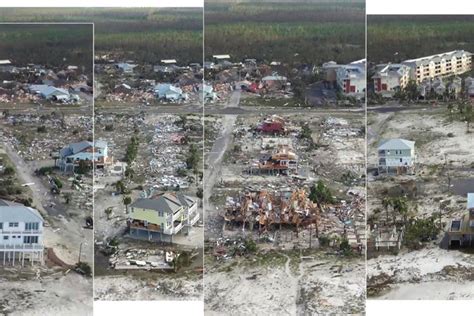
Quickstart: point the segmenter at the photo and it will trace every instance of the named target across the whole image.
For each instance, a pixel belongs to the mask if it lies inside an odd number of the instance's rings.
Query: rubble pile
[[[183,161],[184,157],[184,146],[181,144],[184,136],[183,129],[176,125],[176,117],[172,116],[168,116],[162,121],[156,123],[153,138],[149,146],[152,156],[148,164],[147,172],[151,174],[159,174],[163,176],[158,179],[158,185],[165,187],[183,187],[187,185],[187,182],[175,175],[178,169],[186,168],[186,163]]]
[[[166,258],[171,256],[173,254],[170,252],[165,252],[164,250],[142,249],[132,249],[119,249],[113,254],[109,258],[109,264],[111,268],[116,269],[172,269],[172,267],[168,262],[167,264]]]
[[[310,227],[318,230],[319,234],[330,237],[346,237],[350,245],[355,248],[365,244],[365,196],[359,192],[349,191],[350,202],[343,200],[333,204],[323,204],[319,207],[309,199],[304,189],[291,190],[287,188],[278,190],[273,189],[272,194],[265,190],[251,190],[237,197],[227,196],[224,211],[222,215],[226,224],[226,229],[236,226],[245,230],[253,231],[258,227],[259,236],[278,229],[291,227],[296,229],[297,234],[300,227],[305,228]]]
[[[356,137],[361,135],[361,129],[356,127],[351,127],[347,121],[347,120],[340,118],[336,118],[330,117],[324,122],[324,126],[326,129],[324,136],[335,141],[339,141],[340,143],[342,137]]]
[[[7,128],[4,129],[4,135],[7,141],[18,151],[19,155],[27,161],[34,161],[51,159],[51,154],[70,143],[77,142],[77,139],[86,139],[91,137],[92,123],[90,116],[84,116],[78,115],[63,117],[52,115],[47,115],[20,114],[5,117],[3,123]],[[45,129],[41,132],[37,128]],[[58,139],[57,135],[63,136]]]
[[[258,225],[260,232],[269,230],[275,225],[289,225],[297,227],[317,224],[320,216],[320,211],[314,202],[308,199],[305,189],[299,189],[292,192],[282,192],[270,193],[266,191],[252,192],[248,192],[236,198],[227,197],[224,215],[224,219],[227,223],[243,225],[243,229],[247,223],[251,231]]]

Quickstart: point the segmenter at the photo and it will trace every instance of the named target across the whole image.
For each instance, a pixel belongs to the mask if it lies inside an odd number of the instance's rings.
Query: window
[[[8,240],[9,238],[9,236],[3,236],[3,240]]]
[[[3,224],[4,223],[0,222],[0,230],[4,229],[3,228]]]
[[[38,230],[39,228],[39,223],[35,222],[31,222],[33,223],[25,223],[25,230]]]
[[[402,162],[402,158],[400,158],[400,162]]]
[[[23,243],[26,244],[37,244],[38,242],[38,236],[24,236],[23,239]]]
[[[19,223],[17,222],[10,222],[9,225],[10,229],[12,227],[18,227],[19,225]]]

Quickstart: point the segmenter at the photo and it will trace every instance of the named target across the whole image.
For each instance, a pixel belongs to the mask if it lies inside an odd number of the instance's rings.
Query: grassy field
[[[369,16],[367,30],[368,60],[375,63],[386,62],[390,61],[397,62],[407,59],[425,56],[447,51],[458,49],[463,49],[472,52],[474,51],[474,16],[378,16]]]
[[[322,2],[318,1],[291,3],[287,2],[269,3],[264,1],[248,3],[216,2],[205,3],[205,44],[206,58],[210,58],[214,54],[228,53],[236,59],[253,58],[270,61],[277,60],[292,63],[313,63],[320,64],[327,61],[347,62],[365,57],[365,6],[363,2],[353,1],[346,1]]]
[[[174,9],[144,8],[72,8],[54,9],[56,8],[17,9],[3,8],[0,13],[0,22],[93,22],[95,26],[95,46],[96,54],[114,53],[114,55],[124,59],[133,59],[139,62],[149,62],[154,63],[162,59],[175,58],[184,63],[202,61],[202,8],[178,8]]]
[[[41,64],[58,67],[64,67],[68,65],[73,65],[84,66],[86,72],[91,72],[93,62],[92,58],[93,44],[93,28],[91,24],[73,24],[63,25],[51,24],[47,25],[21,24],[2,24],[0,27],[0,51],[2,54],[2,58],[7,58],[13,60],[16,64],[23,65],[30,63]]]

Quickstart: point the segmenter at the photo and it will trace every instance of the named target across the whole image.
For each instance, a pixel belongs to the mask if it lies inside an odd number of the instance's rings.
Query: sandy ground
[[[374,165],[377,160],[377,152],[376,148],[381,140],[393,138],[403,138],[415,141],[415,151],[418,162],[427,165],[442,164],[445,160],[445,154],[453,166],[465,166],[474,162],[474,155],[472,155],[472,143],[466,140],[472,137],[466,134],[466,123],[457,121],[449,122],[448,117],[443,110],[429,111],[415,110],[394,113],[369,114],[369,130],[368,134],[370,146],[368,161],[369,165]],[[449,138],[447,133],[451,133]]]
[[[142,300],[146,301],[167,300],[202,300],[202,278],[197,276],[189,278],[163,278],[158,275],[155,277],[148,276],[146,280],[131,276],[117,276],[95,277],[94,284],[96,300]]]
[[[93,315],[92,310],[92,279],[87,279],[72,272],[68,274],[44,277],[41,281],[35,280],[25,280],[5,282],[1,282],[0,293],[0,314],[31,316],[42,316],[47,315],[56,316],[80,316]]]
[[[413,284],[409,283],[395,286],[392,291],[379,297],[379,299],[402,300],[457,300],[461,299],[472,300],[474,296],[472,288],[473,286],[472,282],[466,282],[462,283],[458,282],[440,281],[432,281],[430,282],[423,282],[419,284]]]
[[[363,259],[341,260],[320,256],[312,260],[304,261],[282,254],[287,258],[279,263],[271,262],[267,265],[253,264],[245,259],[237,264],[231,264],[226,268],[210,269],[205,276],[206,296],[205,300],[206,314],[211,315],[305,315],[352,314],[363,313],[365,306],[365,265]]]
[[[441,210],[443,225],[447,225],[450,219],[459,217],[466,213],[466,192],[471,192],[468,181],[473,176],[469,168],[474,162],[471,138],[466,132],[466,123],[457,121],[450,121],[445,109],[419,109],[400,112],[369,114],[368,123],[369,156],[368,160],[369,166],[375,166],[377,159],[377,145],[382,139],[403,138],[415,141],[415,148],[417,168],[416,176],[396,176],[374,179],[370,174],[368,191],[369,217],[377,207],[383,209],[381,202],[386,195],[396,196],[405,183],[402,190],[406,191],[411,180],[416,184],[416,191],[409,199],[417,209],[412,211],[414,216],[423,218]],[[397,255],[384,255],[368,260],[368,295],[378,299],[472,299],[474,295],[472,288],[474,255],[454,250],[449,251],[440,248],[438,244],[445,232],[441,232],[437,241],[426,245],[424,249],[412,251],[403,250]],[[447,160],[449,164],[449,174],[452,180],[449,192],[447,174],[444,165]],[[412,188],[405,192],[413,193]]]
[[[474,267],[474,256],[471,254],[466,254],[456,250],[446,251],[435,246],[417,251],[402,253],[397,256],[387,255],[368,260],[367,264],[368,268],[367,272],[368,280],[373,277],[385,278],[390,277],[387,288],[383,290],[377,298],[380,299],[474,299],[474,291],[472,286],[472,282]]]

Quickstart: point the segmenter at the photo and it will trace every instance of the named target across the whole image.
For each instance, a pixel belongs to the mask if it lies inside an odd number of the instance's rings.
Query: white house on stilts
[[[25,266],[25,261],[29,261],[32,266],[34,262],[44,263],[43,228],[44,220],[38,211],[32,208],[16,203],[3,200],[0,200],[0,264],[13,266],[18,265]]]

